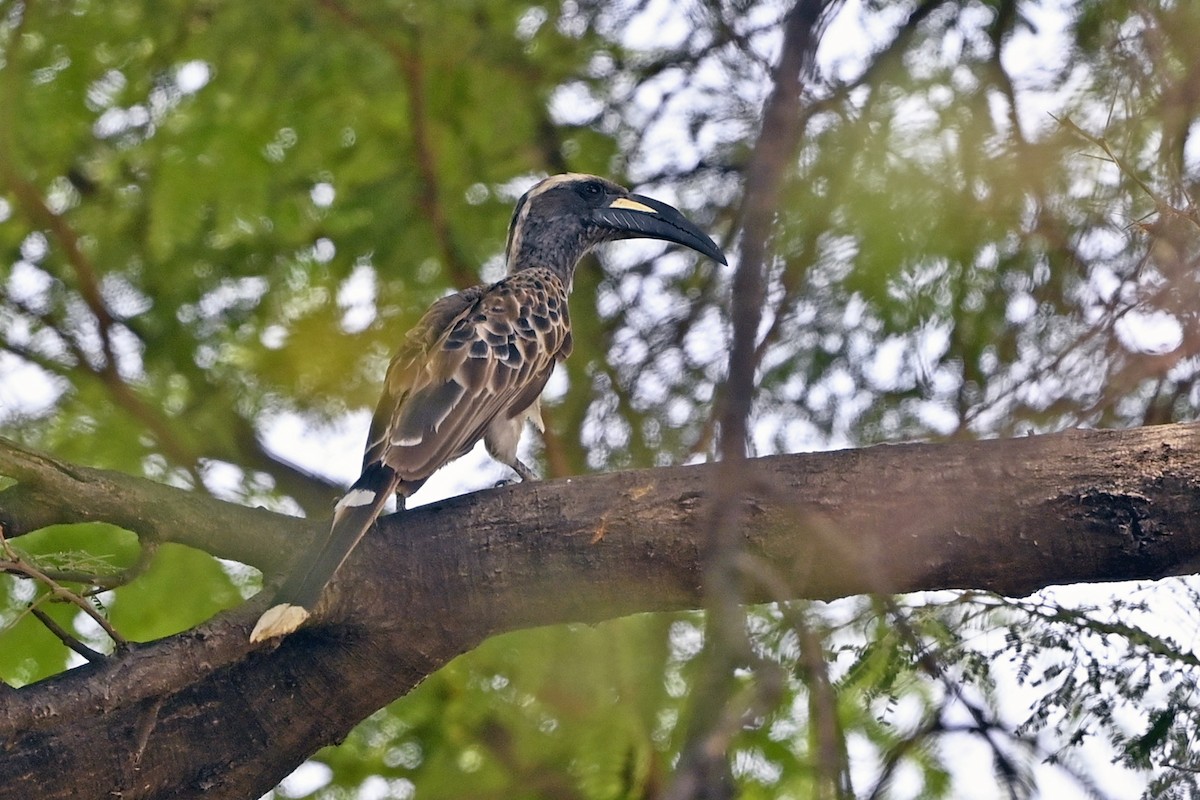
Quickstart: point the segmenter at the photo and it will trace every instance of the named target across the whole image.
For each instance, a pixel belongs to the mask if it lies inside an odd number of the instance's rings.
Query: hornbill
[[[567,173],[543,179],[518,199],[510,225],[506,244],[507,276],[492,284],[474,286],[436,301],[408,334],[388,368],[384,390],[371,423],[361,475],[336,505],[330,530],[285,581],[274,605],[260,617],[250,637],[255,642],[290,633],[307,620],[327,583],[383,509],[389,495],[397,494],[399,508],[438,468],[468,452],[482,438],[490,455],[514,469],[523,481],[534,479],[533,471],[517,458],[517,446],[527,419],[542,429],[538,400],[555,366],[573,350],[567,303],[576,264],[594,246],[609,241],[634,238],[661,239],[688,247],[725,264],[725,257],[716,244],[672,206],[631,192],[608,180],[590,175]]]

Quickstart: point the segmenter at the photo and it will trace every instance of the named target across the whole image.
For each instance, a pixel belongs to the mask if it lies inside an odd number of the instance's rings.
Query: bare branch
[[[296,552],[296,543],[325,523],[292,519],[260,509],[246,508],[219,501],[205,495],[114,472],[68,464],[0,437],[0,474],[16,480],[17,484],[0,492],[0,521],[12,538],[52,524],[104,521],[133,532],[145,542],[171,541],[202,549],[212,554],[269,569],[285,567]]]
[[[262,604],[256,601],[189,631],[10,693],[0,705],[0,795],[79,800],[80,775],[106,790],[134,779],[110,752],[136,753],[153,704],[162,701],[136,771],[139,796],[198,796],[195,775],[206,775],[205,799],[260,796],[322,744],[338,740],[365,716],[406,692],[447,661],[497,632],[551,623],[599,620],[630,613],[694,608],[701,603],[702,543],[715,464],[547,481],[479,492],[383,519],[346,564],[311,626],[270,647],[250,647],[246,635]],[[1008,440],[883,446],[854,451],[747,460],[741,539],[748,554],[780,575],[773,590],[760,580],[746,580],[744,601],[767,602],[780,596],[826,598],[864,592],[971,587],[1019,597],[1051,582],[1095,581],[1189,573],[1200,563],[1200,423],[1118,431],[1078,431]],[[64,492],[45,501],[60,508],[79,502],[88,514],[152,515],[151,527],[164,539],[203,541],[190,527],[205,528],[214,551],[252,553],[269,565],[321,527],[161,486],[159,495],[143,480],[75,467],[0,442],[0,472]],[[745,719],[752,700],[733,692],[717,720]],[[90,736],[112,743],[108,749],[79,747]],[[101,506],[102,486],[117,499]]]
[[[57,638],[67,647],[90,662],[102,661],[106,656],[94,650],[83,643],[60,626],[47,614],[35,605],[29,608],[31,614],[35,617]]]

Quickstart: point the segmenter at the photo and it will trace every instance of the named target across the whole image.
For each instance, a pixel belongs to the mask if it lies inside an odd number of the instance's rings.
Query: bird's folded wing
[[[402,481],[422,481],[444,464],[466,453],[483,435],[488,425],[499,415],[515,416],[536,400],[557,362],[570,350],[570,333],[564,285],[552,272],[527,269],[492,285],[446,297],[428,311],[389,368],[385,392],[376,411],[364,465],[382,462],[394,470]]]

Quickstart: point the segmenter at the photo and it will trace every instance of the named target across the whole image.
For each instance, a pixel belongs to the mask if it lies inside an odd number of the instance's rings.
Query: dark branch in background
[[[947,4],[949,0],[924,0],[909,15],[899,27],[889,44],[874,54],[857,77],[847,82],[831,85],[820,99],[813,100],[800,108],[800,128],[806,126],[808,121],[824,113],[832,113],[840,117],[847,116],[846,107],[856,89],[866,86],[872,90],[862,108],[855,111],[857,135],[866,135],[862,129],[870,118],[866,110],[875,100],[879,88],[892,78],[895,68],[920,27],[938,8]],[[814,237],[806,243],[807,253],[792,256],[781,277],[781,296],[772,313],[772,325],[761,339],[754,356],[756,366],[760,364],[772,345],[777,342],[785,324],[794,312],[796,300],[805,287],[806,264],[810,263],[818,240]],[[715,436],[719,413],[707,417],[688,449],[688,457],[708,452]],[[692,172],[743,172],[744,166],[700,162]],[[728,385],[722,384],[715,388],[714,407],[723,409]],[[836,186],[845,179],[836,175],[823,175],[830,184],[829,198],[835,197],[838,193]],[[815,212],[827,217],[837,206],[830,200]],[[677,180],[682,176],[664,172],[651,180]],[[686,326],[680,325],[677,339],[681,340],[686,333]],[[810,228],[821,231],[826,227],[811,221]],[[702,304],[695,304],[699,311],[706,307]],[[740,221],[745,222],[743,207]]]
[[[837,87],[826,100],[816,104],[816,109],[824,110],[827,106],[844,102],[854,90],[862,86],[870,85],[874,89],[888,79],[889,75],[906,53],[911,51],[909,47],[920,25],[926,20],[940,7],[947,4],[950,0],[926,0],[913,10],[899,29],[888,46],[873,56],[866,69],[854,80]]]
[[[77,287],[96,324],[104,361],[100,368],[102,372],[117,372],[116,358],[111,337],[112,328],[116,322],[102,297],[95,267],[80,247],[78,235],[60,214],[55,213],[46,204],[38,188],[20,175],[16,166],[11,161],[11,153],[0,153],[0,179],[10,187],[22,210],[35,227],[48,229],[63,249],[68,264],[75,274]]]
[[[440,189],[441,183],[435,148],[436,136],[429,131],[429,114],[425,98],[425,73],[420,50],[420,29],[411,30],[410,52],[404,53],[397,47],[389,48],[404,78],[408,91],[409,119],[412,124],[416,161],[420,183],[420,206],[424,208],[438,244],[441,257],[456,288],[462,289],[480,282],[477,270],[468,264],[454,238]]]
[[[434,149],[436,138],[429,130],[429,114],[425,100],[425,72],[420,52],[420,28],[409,24],[400,29],[374,24],[337,0],[320,0],[319,4],[340,21],[382,48],[392,60],[405,85],[409,105],[408,118],[411,123],[419,189],[419,207],[432,229],[441,259],[454,285],[460,289],[476,284],[479,280],[477,272],[459,248],[450,227],[449,217],[439,190],[442,182],[439,177],[437,156]],[[394,39],[398,32],[408,34],[410,41],[406,47]]]
[[[837,109],[838,114],[845,114],[844,106],[850,98],[852,90],[868,84],[874,89],[890,77],[887,68],[895,63],[916,33],[918,26],[939,6],[948,0],[927,0],[911,12],[888,46],[875,54],[857,78],[847,84],[836,87],[825,98],[810,103],[799,110],[801,117],[796,124],[802,129],[817,114]],[[780,280],[782,291],[773,311],[771,325],[758,343],[754,355],[755,369],[760,364],[772,345],[776,344],[805,285],[806,266],[814,261],[819,238],[814,236],[805,240],[803,252],[791,258],[791,263],[784,267]],[[810,222],[809,227],[816,231],[827,230],[829,218],[836,206],[832,203],[826,203],[819,209],[814,210],[820,217]],[[833,187],[840,181],[837,175],[826,175]],[[860,118],[865,121],[870,116],[860,112]]]
[[[771,93],[764,108],[762,127],[748,168],[742,208],[741,235],[738,264],[732,283],[732,345],[720,414],[719,462],[710,499],[704,580],[706,626],[703,666],[691,703],[687,737],[675,776],[665,795],[668,800],[733,797],[734,790],[728,752],[731,741],[749,717],[772,706],[783,684],[779,668],[756,657],[749,641],[743,607],[745,600],[739,566],[742,545],[743,499],[750,487],[746,468],[749,420],[755,391],[757,337],[766,295],[765,273],[770,251],[770,239],[785,178],[791,171],[804,127],[801,111],[802,78],[812,67],[824,12],[835,3],[819,0],[799,0],[785,18],[782,50]],[[758,684],[739,689],[735,669],[754,666]]]
[[[104,301],[96,268],[80,245],[80,237],[62,214],[55,213],[46,203],[39,187],[23,174],[9,115],[8,123],[0,125],[0,184],[9,187],[16,201],[15,205],[35,229],[46,229],[62,249],[67,264],[75,276],[75,285],[94,321],[104,363],[94,365],[83,350],[77,334],[68,333],[67,326],[53,324],[46,318],[38,320],[52,328],[73,353],[79,369],[85,370],[101,381],[116,401],[150,430],[168,456],[185,467],[194,469],[194,463],[175,440],[169,428],[146,406],[121,377],[112,340],[112,331],[117,322]],[[13,83],[20,71],[10,65],[20,57],[20,37],[15,31],[5,51],[11,68],[0,71],[5,105],[10,108],[19,108]],[[26,15],[22,13],[20,19],[23,24]]]
[[[1005,43],[1011,36],[1020,20],[1017,0],[1003,0],[998,5],[994,21],[988,30],[988,34],[991,44],[991,52],[987,61],[986,79],[994,85],[1004,99],[1008,121],[1015,146],[1024,149],[1030,144],[1024,134],[1019,114],[1016,89],[1011,78],[1003,63],[1003,51]]]
[[[16,299],[5,297],[5,302],[20,313],[38,322],[57,337],[75,364],[57,363],[44,357],[28,359],[51,372],[67,377],[73,372],[96,380],[103,386],[117,406],[123,409],[153,436],[164,454],[170,461],[191,471],[197,486],[203,489],[203,482],[195,472],[196,453],[177,437],[167,417],[159,410],[147,404],[121,376],[113,360],[111,345],[104,344],[104,363],[98,366],[92,363],[81,341],[82,332],[73,330],[74,325],[47,311],[40,311]],[[102,333],[102,341],[108,343],[111,323],[102,323],[98,317],[94,320]],[[21,350],[7,345],[4,348],[21,356]],[[36,222],[38,215],[33,214],[30,221]],[[67,228],[64,222],[59,228]]]
[[[800,651],[800,662],[796,668],[808,690],[808,736],[810,751],[816,755],[814,767],[819,788],[824,791],[834,786],[836,796],[853,796],[846,742],[838,710],[836,689],[831,678],[821,635],[810,626],[805,606],[792,600],[793,589],[784,575],[763,559],[742,552],[739,564],[749,586],[757,585],[769,593],[784,620],[795,632]]]
[[[294,499],[309,515],[326,516],[339,488],[327,480],[306,471],[269,452],[261,443],[253,423],[240,416],[234,416],[231,423],[238,427],[235,436],[208,440],[195,449],[176,433],[177,426],[187,423],[168,416],[160,409],[146,403],[115,370],[99,369],[91,363],[78,337],[67,324],[48,311],[42,311],[9,296],[5,301],[11,307],[55,334],[70,359],[55,359],[27,348],[0,341],[0,348],[67,380],[97,379],[115,402],[152,434],[163,454],[173,463],[189,471],[196,487],[203,491],[208,491],[197,469],[197,461],[202,458],[225,460],[243,467],[264,472],[274,479],[276,488]]]
[[[159,413],[146,405],[120,375],[112,340],[112,331],[116,321],[107,307],[101,294],[95,267],[80,247],[78,235],[61,214],[54,213],[46,204],[38,187],[26,179],[15,162],[10,135],[5,135],[0,142],[0,183],[10,187],[16,200],[16,206],[36,229],[47,229],[64,252],[67,264],[75,274],[77,289],[93,319],[100,345],[102,362],[98,365],[92,363],[80,341],[80,333],[71,332],[66,324],[16,303],[14,307],[32,316],[55,333],[76,361],[76,367],[100,381],[116,403],[142,424],[155,438],[167,457],[183,467],[194,470],[195,457],[177,440],[169,426]],[[204,486],[198,475],[192,472],[198,486]]]
[[[216,443],[210,451],[203,454],[207,457],[226,460],[247,469],[258,470],[272,477],[275,482],[275,488],[295,500],[309,517],[326,518],[332,513],[332,507],[343,488],[323,477],[312,473],[269,451],[261,441],[258,432],[252,422],[238,413],[230,419],[237,430],[237,435]],[[231,453],[225,452],[228,442],[236,452]]]

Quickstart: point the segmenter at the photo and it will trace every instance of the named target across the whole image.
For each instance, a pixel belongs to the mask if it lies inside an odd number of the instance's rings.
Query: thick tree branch
[[[0,476],[16,479],[17,483],[0,492],[0,522],[10,539],[50,525],[104,521],[128,529],[146,541],[168,541],[188,545],[223,557],[266,568],[284,566],[295,549],[294,542],[326,523],[315,524],[262,510],[233,505],[206,496],[116,472],[68,464],[0,437]]]
[[[94,787],[94,796],[242,798],[260,796],[319,746],[341,739],[361,718],[414,687],[426,675],[494,633],[543,624],[598,620],[631,613],[696,608],[700,603],[700,538],[712,465],[629,472],[500,488],[385,518],[347,562],[315,624],[271,647],[250,647],[246,637],[261,601],[188,631],[19,690],[5,692],[0,711],[0,798],[83,798],[78,787]],[[1146,578],[1191,572],[1200,561],[1200,423],[1118,431],[1078,431],[1020,439],[931,445],[917,444],[750,460],[742,533],[745,551],[781,575],[795,597],[828,598],[864,592],[967,587],[1019,596],[1051,583]],[[278,564],[319,526],[118,475],[66,465],[0,441],[0,472],[34,488],[63,518],[125,520],[131,528],[261,565]],[[746,599],[760,603],[777,595],[753,583]]]

